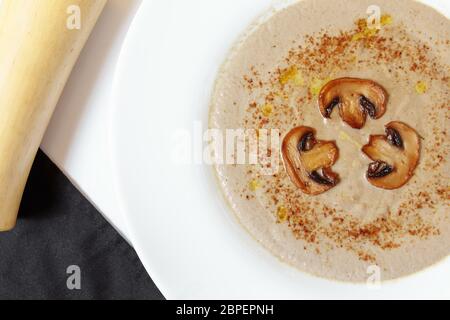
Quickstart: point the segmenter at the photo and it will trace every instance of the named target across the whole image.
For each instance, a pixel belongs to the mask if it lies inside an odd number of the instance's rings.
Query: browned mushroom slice
[[[319,141],[315,138],[316,132],[313,128],[305,127],[298,127],[289,132],[283,141],[282,152],[284,163],[287,171],[293,183],[305,193],[311,195],[317,195],[326,192],[338,184],[339,180],[339,176],[330,169],[336,162],[340,154],[335,142]]]
[[[386,90],[380,85],[371,80],[367,80],[354,78],[340,78],[327,83],[322,89],[319,96],[319,105],[320,111],[325,118],[330,118],[335,107],[339,107],[340,115],[343,120],[353,128],[360,129],[364,126],[367,118],[367,114],[374,119],[379,119],[385,114],[388,97]]]
[[[367,178],[370,183],[376,187],[391,190],[400,188],[404,185],[411,179],[418,164],[420,155],[420,138],[416,131],[407,125],[401,122],[391,122],[386,127],[386,135],[375,135],[370,137],[369,144],[363,147],[363,152],[374,162],[370,164],[367,173]]]

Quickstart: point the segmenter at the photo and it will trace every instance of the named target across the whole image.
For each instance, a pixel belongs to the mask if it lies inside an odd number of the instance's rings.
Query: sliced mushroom
[[[376,187],[390,190],[397,189],[405,185],[412,177],[419,162],[420,154],[420,138],[416,131],[407,125],[401,122],[391,122],[386,127],[386,135],[375,135],[371,136],[368,144],[363,147],[363,152],[374,162],[370,164],[367,173],[367,178],[370,183]]]
[[[388,97],[386,90],[380,85],[371,80],[367,80],[354,78],[340,78],[327,83],[322,89],[319,96],[319,105],[320,111],[325,118],[330,118],[335,107],[339,106],[340,115],[343,120],[353,128],[360,129],[364,126],[367,118],[367,114],[374,119],[379,119],[385,114]]]
[[[312,128],[303,126],[294,129],[288,133],[283,142],[282,149],[283,160],[287,171],[293,183],[305,193],[311,195],[317,195],[328,191],[339,183],[339,176],[330,169],[336,162],[340,154],[335,142],[323,141],[315,140],[316,130]]]

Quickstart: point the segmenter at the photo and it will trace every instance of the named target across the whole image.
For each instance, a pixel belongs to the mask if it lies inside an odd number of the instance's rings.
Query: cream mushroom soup
[[[381,10],[380,28],[374,28],[367,20],[367,10],[373,1],[357,0],[305,0],[293,4],[273,14],[248,32],[232,51],[220,71],[213,95],[210,116],[210,129],[277,129],[280,133],[280,147],[267,151],[279,153],[280,167],[269,175],[259,165],[216,165],[215,169],[221,189],[239,221],[257,241],[283,261],[303,271],[325,278],[357,282],[366,280],[368,268],[375,265],[380,267],[382,279],[387,280],[409,275],[441,261],[450,254],[450,194],[448,157],[450,149],[447,129],[450,121],[450,24],[448,19],[429,7],[414,1],[376,1]]]

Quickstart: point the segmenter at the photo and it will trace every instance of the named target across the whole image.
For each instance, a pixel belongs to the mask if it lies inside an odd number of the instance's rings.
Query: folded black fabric
[[[22,203],[17,227],[11,232],[0,234],[0,299],[164,299],[144,269],[135,252],[128,244],[108,223],[97,211],[71,184],[41,151],[37,157],[29,179]],[[81,290],[76,289],[80,284]]]

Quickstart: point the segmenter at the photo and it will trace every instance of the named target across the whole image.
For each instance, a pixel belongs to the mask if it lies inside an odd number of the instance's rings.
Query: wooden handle
[[[94,26],[107,0],[3,0],[0,9],[0,231],[11,230],[15,226],[19,207],[25,185],[34,159],[52,114],[72,69]]]

